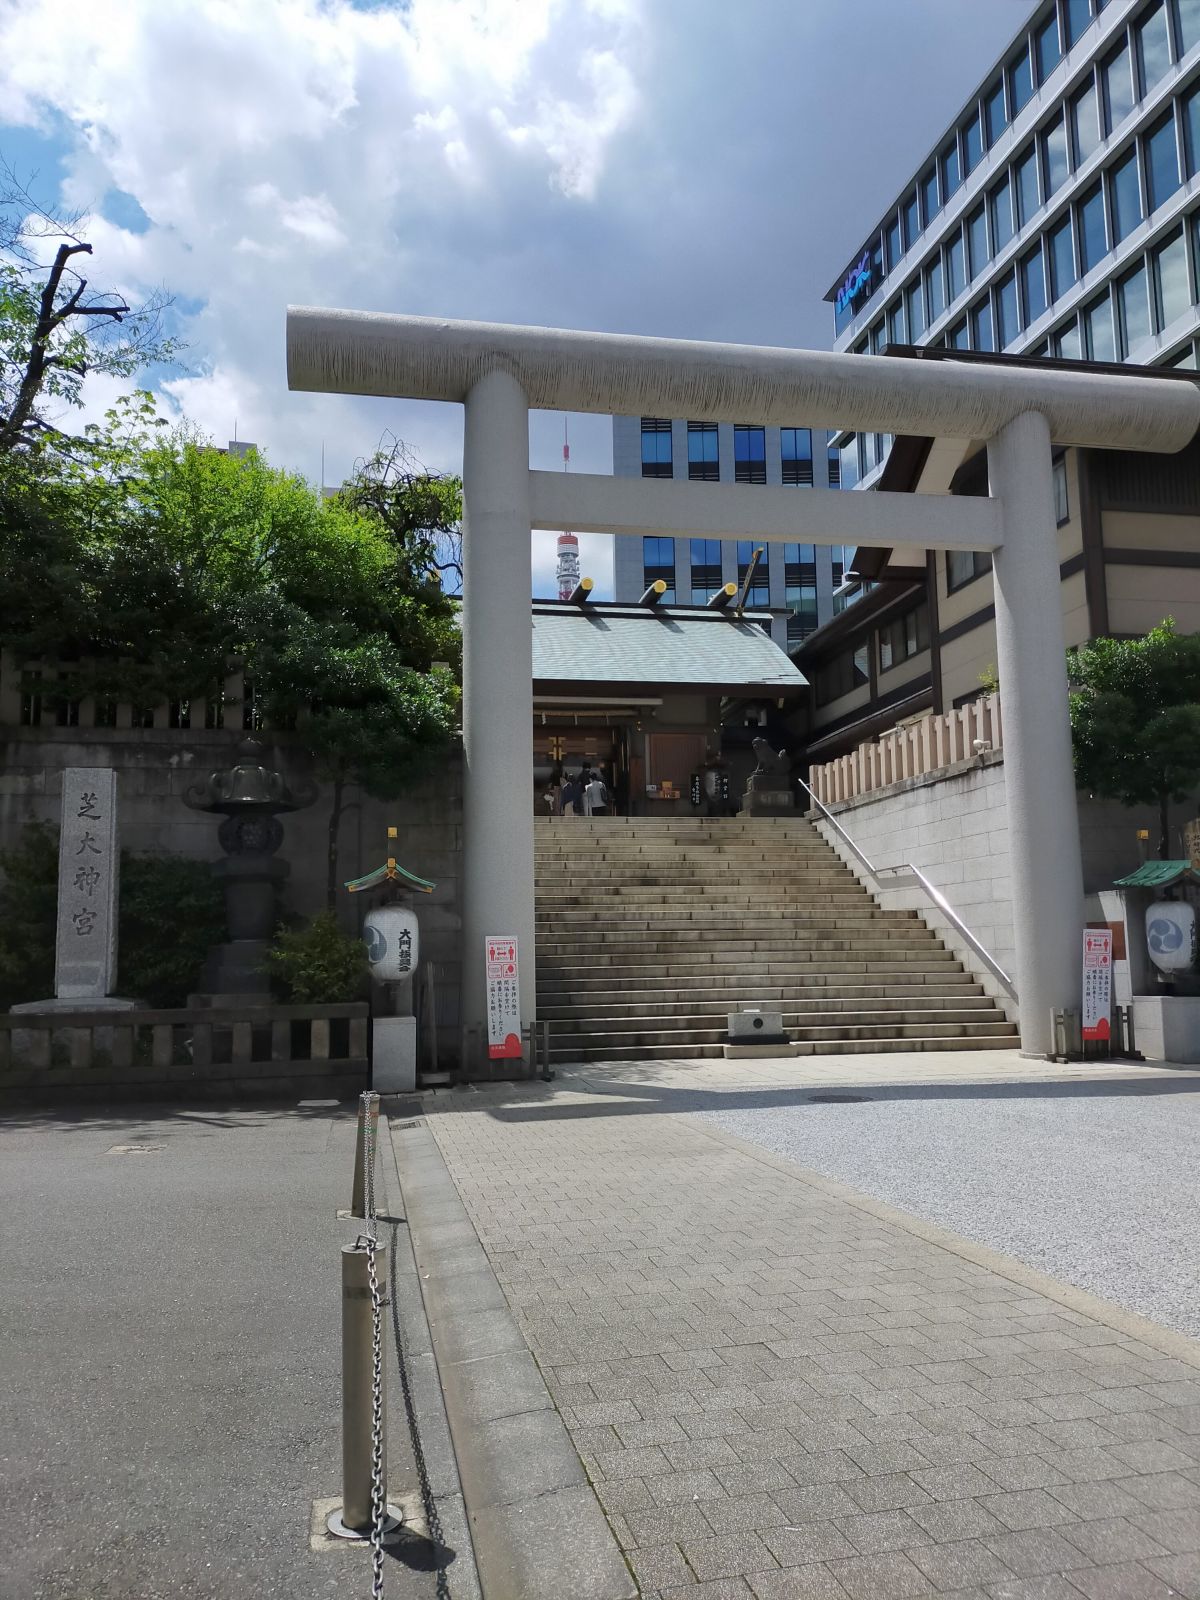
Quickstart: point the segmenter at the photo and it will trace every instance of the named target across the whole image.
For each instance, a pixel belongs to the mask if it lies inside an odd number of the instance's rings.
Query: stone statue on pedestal
[[[795,811],[795,798],[789,779],[790,761],[785,751],[773,752],[764,738],[758,737],[751,742],[758,764],[747,782],[742,804],[742,813],[748,815],[776,816],[789,814]]]

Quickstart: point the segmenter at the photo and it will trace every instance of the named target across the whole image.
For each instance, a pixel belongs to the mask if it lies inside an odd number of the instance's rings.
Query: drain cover
[[[119,1144],[109,1148],[106,1154],[115,1155],[144,1155],[159,1151],[164,1147],[159,1144],[141,1143],[143,1144]]]
[[[850,1093],[824,1093],[807,1096],[809,1103],[822,1104],[850,1104],[870,1101],[872,1097]]]

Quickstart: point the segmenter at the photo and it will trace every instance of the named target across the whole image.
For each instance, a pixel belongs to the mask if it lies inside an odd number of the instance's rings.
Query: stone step
[[[909,950],[922,952],[939,944],[932,932],[920,926],[890,933],[884,925],[870,924],[871,932],[854,938],[817,931],[808,938],[799,933],[735,932],[725,929],[673,929],[668,936],[645,932],[641,937],[612,930],[558,936],[539,933],[536,948],[538,954],[569,956],[583,963],[596,962],[604,956],[668,957],[682,953],[690,958],[693,946],[714,946],[714,959],[724,959],[727,955],[784,954],[793,949],[831,951],[868,957]]]
[[[892,974],[889,984],[856,982],[866,974],[821,974],[804,976],[733,974],[719,979],[703,976],[616,980],[609,978],[607,974],[594,980],[538,976],[537,992],[539,1008],[556,1005],[637,1003],[649,1007],[672,998],[703,997],[727,1011],[755,1005],[767,1006],[784,1002],[847,1009],[888,1005],[964,1004],[989,999],[970,974],[950,971],[910,975]]]
[[[723,908],[698,908],[686,911],[666,906],[657,911],[645,908],[622,910],[599,906],[590,914],[577,908],[568,913],[536,916],[534,925],[538,937],[574,939],[599,932],[636,934],[653,932],[668,936],[673,931],[702,930],[716,934],[724,930],[734,934],[744,933],[751,926],[774,933],[787,931],[799,934],[841,930],[904,932],[926,928],[914,915],[900,912],[893,915],[874,906],[854,906],[843,909],[820,909],[772,908],[751,920]]]
[[[964,1039],[945,1038],[877,1040],[866,1046],[860,1041],[847,1039],[800,1043],[791,1047],[788,1054],[811,1056],[971,1050],[1004,1050],[1017,1048],[1017,1041],[1007,1033],[992,1036],[982,1035]],[[551,1058],[561,1066],[576,1062],[720,1059],[724,1056],[723,1043],[698,1044],[662,1043],[653,1045],[611,1044],[589,1046],[585,1051],[578,1045],[559,1048],[551,1033]],[[755,1062],[748,1059],[745,1064],[747,1072],[752,1072]],[[819,1085],[812,1085],[812,1093],[819,1092]]]
[[[800,998],[789,995],[770,997],[753,992],[737,1003],[695,994],[683,994],[672,1000],[649,1001],[645,995],[625,995],[615,992],[605,998],[590,997],[577,1001],[552,1000],[538,995],[538,1019],[598,1023],[607,1018],[654,1015],[663,1017],[708,1015],[725,1019],[729,1013],[746,1009],[769,1009],[806,1024],[819,1025],[829,1016],[856,1015],[907,1020],[915,1015],[937,1017],[945,1021],[974,1021],[974,1013],[997,1011],[996,1003],[987,995],[911,996],[888,996],[852,1000],[844,997]]]
[[[709,983],[725,978],[732,982],[756,983],[771,977],[818,982],[826,978],[836,983],[844,979],[857,982],[886,980],[903,975],[933,981],[953,981],[958,977],[973,982],[950,953],[935,944],[916,957],[895,956],[868,960],[842,954],[831,960],[821,951],[797,951],[732,958],[714,954],[647,967],[646,963],[614,957],[581,962],[557,960],[552,952],[538,958],[538,986],[572,982],[607,984],[615,981],[660,979],[667,984],[685,981]]]
[[[991,1035],[1017,1029],[998,1013],[956,1021],[918,1013],[896,1017],[874,1017],[864,1014],[853,1020],[832,1014],[822,1019],[784,1026],[788,1037],[799,1042],[838,1038],[869,1040],[886,1037],[971,1037],[980,1033]],[[682,1034],[695,1035],[700,1042],[729,1042],[725,1020],[699,1014],[671,1017],[637,1015],[622,1017],[592,1018],[577,1022],[564,1019],[551,1028],[564,1041],[576,1036],[593,1039],[632,1035],[651,1044],[660,1036]]]

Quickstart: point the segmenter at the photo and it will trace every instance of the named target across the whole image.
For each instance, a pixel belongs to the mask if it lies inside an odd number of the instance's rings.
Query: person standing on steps
[[[578,814],[577,807],[582,807],[583,792],[582,785],[578,776],[574,775],[568,775],[563,784],[561,792],[561,814],[565,816],[572,816]]]
[[[585,796],[588,815],[596,816],[603,816],[608,814],[608,792],[599,772],[592,772],[585,788]]]

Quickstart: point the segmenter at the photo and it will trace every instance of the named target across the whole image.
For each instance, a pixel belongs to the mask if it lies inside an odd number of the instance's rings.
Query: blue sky
[[[162,286],[176,295],[175,319],[188,347],[181,367],[147,377],[169,415],[187,415],[216,438],[254,438],[275,463],[338,480],[390,430],[431,467],[458,470],[462,412],[454,407],[288,393],[283,372],[284,307],[291,302],[822,348],[833,336],[825,291],[1031,9],[1029,0],[862,0],[852,6],[788,0],[416,0],[360,6],[332,0],[5,0],[0,6],[0,152],[46,203],[92,212],[93,281],[139,300]],[[611,469],[608,419],[571,417],[572,464],[582,471]],[[534,414],[531,453],[537,467],[561,466],[562,415]],[[551,535],[534,544],[534,587],[545,593],[554,557]],[[608,542],[584,537],[583,567],[607,582]]]

